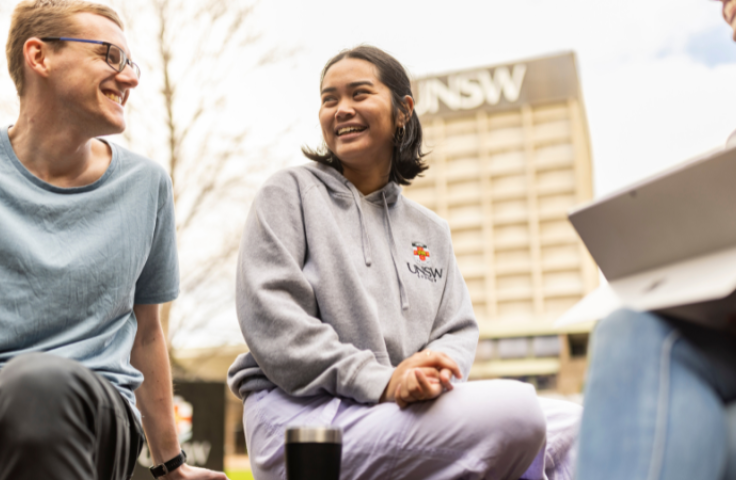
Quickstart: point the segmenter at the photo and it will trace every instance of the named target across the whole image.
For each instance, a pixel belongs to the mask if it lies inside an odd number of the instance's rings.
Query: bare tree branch
[[[254,146],[247,123],[238,128],[232,122],[244,109],[231,92],[234,79],[242,79],[264,67],[289,58],[296,50],[268,46],[255,21],[258,2],[251,0],[102,0],[113,4],[125,19],[127,36],[136,44],[136,62],[146,66],[144,79],[136,90],[135,102],[128,102],[129,127],[124,140],[137,149],[143,149],[167,168],[173,184],[177,219],[177,236],[182,260],[180,300],[162,310],[162,324],[171,325],[168,334],[170,348],[198,331],[204,331],[212,319],[225,314],[232,305],[234,292],[233,277],[247,203],[253,196],[262,172],[277,168],[285,162],[273,157],[272,148]],[[237,212],[238,222],[213,220],[218,215],[231,216],[226,212]]]

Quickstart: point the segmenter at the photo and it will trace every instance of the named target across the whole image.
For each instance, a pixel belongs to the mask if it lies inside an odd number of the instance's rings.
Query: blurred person
[[[650,312],[637,312],[623,309],[615,312],[599,323],[592,336],[591,359],[585,393],[585,407],[580,435],[579,463],[577,469],[577,480],[660,480],[736,480],[736,317],[731,331],[719,331]],[[736,41],[736,0],[722,0],[722,16],[733,29]],[[727,142],[727,148],[736,147],[736,131]]]
[[[178,440],[173,414],[172,387],[166,344],[159,319],[159,305],[177,298],[179,283],[171,180],[163,169],[151,161],[97,137],[124,131],[124,105],[141,78],[138,66],[132,62],[120,18],[108,7],[79,0],[24,0],[14,10],[6,48],[9,70],[20,97],[20,112],[16,124],[0,130],[0,480],[114,480],[130,478],[144,439],[141,423],[155,464],[167,464],[153,471],[167,479],[227,479],[224,474],[186,465]]]
[[[246,223],[240,251],[237,279],[237,312],[250,352],[239,356],[229,370],[228,381],[233,392],[244,400],[244,422],[252,469],[256,480],[285,479],[284,434],[287,425],[327,424],[343,428],[342,478],[354,480],[391,478],[444,480],[465,478],[534,479],[551,478],[571,478],[570,452],[581,407],[567,402],[537,399],[533,386],[508,379],[454,384],[468,377],[479,335],[469,295],[454,256],[448,224],[434,213],[403,197],[400,189],[427,168],[422,153],[422,128],[415,112],[409,77],[399,62],[378,48],[362,46],[336,54],[322,70],[320,120],[325,146],[320,152],[304,148],[305,155],[317,163],[283,170],[270,178],[256,196]]]

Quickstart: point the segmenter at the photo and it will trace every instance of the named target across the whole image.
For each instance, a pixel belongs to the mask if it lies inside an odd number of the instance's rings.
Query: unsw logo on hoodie
[[[412,243],[412,252],[415,261],[413,266],[410,262],[407,262],[407,267],[410,273],[417,275],[418,278],[427,280],[432,282],[436,282],[442,278],[443,270],[434,268],[431,267],[431,255],[428,246],[421,242],[416,241]]]

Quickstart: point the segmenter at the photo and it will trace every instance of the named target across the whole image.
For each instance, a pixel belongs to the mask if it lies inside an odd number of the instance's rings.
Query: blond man
[[[6,50],[10,73],[20,97],[20,114],[14,125],[0,128],[0,390],[0,480],[38,479],[113,480],[129,478],[145,434],[156,468],[153,475],[168,479],[226,479],[224,474],[188,466],[178,444],[173,415],[171,379],[164,336],[159,321],[159,304],[175,299],[179,290],[172,187],[166,172],[151,161],[97,137],[121,132],[126,128],[123,107],[140,80],[140,70],[132,60],[118,15],[107,7],[78,0],[24,0],[14,10]]]

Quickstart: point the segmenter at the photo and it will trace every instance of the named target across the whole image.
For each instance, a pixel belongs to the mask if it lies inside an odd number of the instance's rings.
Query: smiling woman
[[[421,124],[414,110],[414,102],[409,78],[401,64],[392,57],[381,50],[371,46],[360,46],[340,53],[327,62],[321,76],[321,106],[319,115],[325,144],[320,152],[304,147],[303,152],[308,158],[333,167],[350,179],[355,169],[364,171],[369,166],[381,171],[382,179],[388,173],[388,180],[404,185],[428,168],[423,160]]]
[[[319,152],[304,148],[304,154],[318,163],[283,170],[268,180],[253,202],[242,239],[237,282],[237,313],[250,352],[237,357],[228,374],[229,387],[244,400],[245,431],[256,479],[284,479],[284,433],[287,425],[327,424],[343,430],[342,479],[454,479],[458,478],[537,479],[545,475],[545,461],[559,466],[573,441],[569,432],[546,435],[544,412],[532,385],[505,380],[462,383],[469,373],[478,339],[478,329],[467,288],[456,264],[447,222],[402,195],[400,188],[426,169],[421,149],[422,129],[416,114],[408,75],[396,59],[375,47],[361,46],[333,57],[322,71],[320,121],[325,145]],[[553,407],[569,431],[579,416],[579,407],[560,403]],[[545,437],[556,456],[545,459]]]

